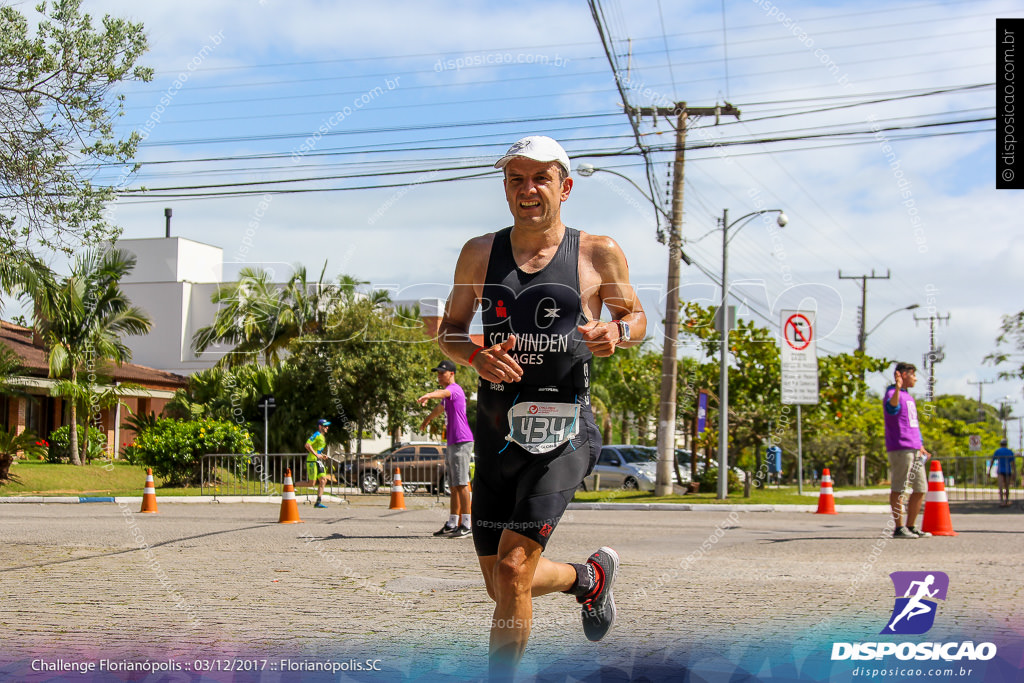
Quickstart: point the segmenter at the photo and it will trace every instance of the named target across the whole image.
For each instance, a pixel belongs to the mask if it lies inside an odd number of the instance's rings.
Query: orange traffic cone
[[[406,510],[404,502],[404,495],[401,478],[400,468],[396,467],[393,479],[389,509]]]
[[[935,536],[953,536],[957,535],[952,526],[947,495],[945,491],[943,476],[940,463],[934,458],[931,462],[928,480],[928,488],[925,499],[923,520],[921,530],[928,532]]]
[[[158,513],[158,508],[155,493],[155,486],[151,468],[147,468],[147,474],[140,513]]]
[[[834,503],[834,499],[832,481],[829,468],[823,468],[821,480],[821,486],[817,510],[815,514],[837,514]]]
[[[280,510],[279,523],[301,523],[298,510],[290,467],[285,472],[282,495],[282,501]]]

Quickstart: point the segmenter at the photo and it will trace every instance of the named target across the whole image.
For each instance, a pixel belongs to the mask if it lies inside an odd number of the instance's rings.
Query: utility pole
[[[677,358],[677,338],[678,334],[680,263],[682,256],[682,241],[681,236],[683,212],[685,146],[687,121],[690,116],[715,116],[716,124],[722,115],[739,117],[740,111],[730,104],[712,107],[688,107],[685,102],[679,102],[673,107],[626,107],[630,115],[658,117],[677,116],[675,157],[673,171],[673,191],[671,219],[668,240],[669,255],[666,300],[665,328],[657,439],[658,460],[655,495],[662,496],[671,494],[673,490],[673,476],[675,461],[675,433]]]
[[[920,318],[915,315],[914,318],[915,322],[929,321],[930,331],[930,342],[929,351],[924,360],[929,372],[929,376],[926,401],[932,401],[934,392],[934,363],[941,362],[944,358],[944,352],[941,346],[936,349],[934,329],[936,321],[948,323],[951,315],[947,313],[944,317],[938,314],[933,314],[929,316]]]
[[[996,380],[981,380],[976,382],[967,380],[968,384],[977,384],[979,393],[978,398],[978,422],[984,421],[984,412],[982,400],[982,395],[983,385],[988,384],[993,384]]]
[[[885,276],[876,275],[873,268],[870,275],[844,276],[840,270],[838,274],[839,279],[861,280],[861,290],[862,294],[858,317],[859,317],[858,350],[863,354],[866,349],[866,303],[867,279],[890,279],[890,272],[888,268]]]

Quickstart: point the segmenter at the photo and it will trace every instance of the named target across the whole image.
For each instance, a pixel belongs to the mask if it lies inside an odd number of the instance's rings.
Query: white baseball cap
[[[527,136],[514,143],[508,150],[505,155],[494,164],[494,168],[503,168],[513,157],[523,157],[542,162],[548,162],[557,161],[564,169],[567,175],[570,173],[570,163],[568,155],[558,142],[548,136]]]

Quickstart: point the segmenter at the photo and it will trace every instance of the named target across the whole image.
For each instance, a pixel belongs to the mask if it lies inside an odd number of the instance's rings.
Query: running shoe
[[[893,534],[893,539],[916,539],[920,537],[912,531],[907,527],[903,526],[899,526],[894,529]]]
[[[582,604],[581,613],[584,632],[588,639],[595,642],[601,640],[613,626],[617,615],[612,592],[615,576],[619,563],[619,558],[616,552],[608,547],[602,547],[587,559],[587,565],[596,575],[596,587],[589,593],[576,599]]]
[[[441,529],[433,533],[433,536],[438,537],[448,535],[455,531],[458,527],[454,526],[450,526],[446,523]]]
[[[471,535],[472,531],[471,528],[461,525],[449,534],[449,537],[454,538],[458,538],[465,537]]]
[[[929,532],[923,531],[914,526],[908,526],[907,529],[912,533],[921,538],[927,537],[931,537],[933,535]]]
[[[316,502],[313,507],[316,508],[326,509],[327,507],[326,505],[321,502]]]

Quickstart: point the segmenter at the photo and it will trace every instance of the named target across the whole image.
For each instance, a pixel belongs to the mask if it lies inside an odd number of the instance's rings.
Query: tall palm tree
[[[117,283],[137,264],[135,256],[122,249],[90,249],[78,255],[69,276],[59,277],[49,270],[26,285],[24,296],[30,297],[34,305],[34,325],[47,347],[50,377],[65,379],[70,385],[88,389],[96,385],[95,376],[99,367],[110,361],[120,364],[131,359],[131,352],[122,340],[122,335],[146,334],[150,329],[152,322],[142,310],[132,305]],[[78,408],[91,400],[87,392],[69,392],[71,419],[70,444],[72,462],[77,465],[83,464],[79,454],[77,434]]]
[[[265,365],[278,361],[281,344],[275,343],[282,332],[278,321],[283,305],[281,288],[270,281],[270,272],[259,268],[246,267],[239,272],[239,281],[223,285],[211,298],[212,303],[221,304],[212,325],[201,328],[193,335],[193,347],[198,354],[215,344],[234,344],[232,352],[225,355],[218,363],[230,366],[243,364],[262,352]]]
[[[217,344],[230,344],[234,348],[219,361],[219,365],[233,367],[247,363],[261,355],[265,365],[277,364],[291,341],[302,336],[324,334],[330,318],[339,308],[349,305],[357,299],[356,286],[367,284],[344,274],[335,282],[325,282],[326,260],[317,281],[311,282],[305,267],[297,266],[291,278],[282,285],[272,283],[268,271],[249,267],[241,269],[238,281],[221,287],[211,298],[212,303],[221,305],[212,324],[199,329],[193,337],[193,347],[198,354]],[[376,305],[388,301],[387,292],[377,291],[369,295]]]

